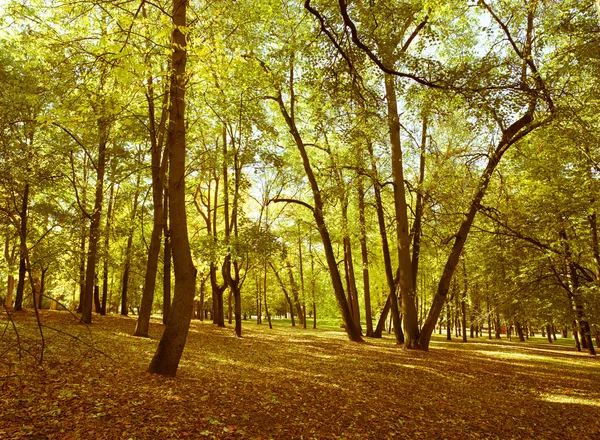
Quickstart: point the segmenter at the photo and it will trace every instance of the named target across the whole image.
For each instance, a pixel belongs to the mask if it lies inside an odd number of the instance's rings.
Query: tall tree
[[[192,314],[197,270],[193,265],[187,229],[185,194],[186,125],[185,114],[185,97],[187,52],[185,29],[187,25],[187,0],[174,0],[172,15],[173,30],[172,35],[172,71],[170,93],[171,108],[169,114],[169,122],[167,143],[169,152],[169,208],[175,279],[175,292],[167,323],[156,352],[150,364],[148,372],[168,376],[175,376],[186,341]]]

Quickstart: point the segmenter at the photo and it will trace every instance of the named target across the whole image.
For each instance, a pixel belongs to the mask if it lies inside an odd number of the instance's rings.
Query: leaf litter
[[[466,344],[435,339],[429,352],[409,351],[395,345],[392,338],[368,339],[362,344],[349,342],[341,331],[307,330],[277,326],[273,330],[246,321],[242,339],[236,338],[231,328],[219,328],[208,322],[193,321],[176,379],[146,373],[163,328],[159,321],[152,320],[150,338],[134,338],[135,317],[95,316],[92,326],[83,326],[66,313],[43,311],[42,323],[62,331],[45,330],[47,348],[42,366],[35,362],[40,338],[31,312],[12,314],[21,339],[22,357],[19,361],[15,335],[7,331],[0,340],[0,353],[4,353],[0,366],[0,438],[61,439],[154,439],[158,438],[229,439],[374,439],[397,438],[426,439],[519,439],[560,438],[581,439],[600,438],[600,362],[568,347],[475,339]]]

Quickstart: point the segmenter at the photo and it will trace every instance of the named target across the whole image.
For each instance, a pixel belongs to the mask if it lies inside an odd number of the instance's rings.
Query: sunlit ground
[[[193,321],[176,380],[145,373],[163,328],[157,319],[151,330],[151,340],[132,337],[136,317],[94,317],[95,322],[90,328],[77,323],[63,312],[44,312],[43,322],[76,338],[46,328],[45,364],[38,368],[35,358],[39,355],[39,337],[32,314],[14,316],[21,340],[22,360],[18,361],[18,345],[10,325],[0,343],[0,352],[6,352],[0,365],[3,397],[0,401],[0,438],[356,438],[459,438],[532,438],[583,439],[600,438],[600,361],[563,344],[550,344],[540,337],[524,343],[490,340],[484,337],[465,343],[435,335],[429,352],[409,351],[395,345],[392,335],[385,334],[382,340],[367,339],[364,344],[350,343],[337,327],[315,330],[276,325],[273,330],[250,321],[244,323],[242,340],[235,337],[232,328],[220,329],[208,322]]]

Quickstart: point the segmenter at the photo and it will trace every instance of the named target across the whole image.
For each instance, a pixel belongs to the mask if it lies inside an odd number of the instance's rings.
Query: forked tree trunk
[[[392,174],[394,186],[394,201],[398,250],[399,286],[401,297],[402,312],[404,325],[404,347],[409,348],[419,348],[420,335],[417,312],[415,305],[415,287],[413,283],[412,265],[410,251],[410,239],[404,178],[402,152],[400,137],[400,126],[395,87],[395,77],[385,73],[385,81],[386,99],[388,114],[388,126],[390,133],[392,168]],[[392,300],[392,308],[395,306]]]
[[[169,176],[169,193],[171,234],[175,279],[175,292],[167,323],[156,352],[149,366],[148,372],[169,376],[175,376],[188,334],[195,292],[196,269],[192,260],[187,230],[185,188],[186,127],[185,122],[185,97],[186,37],[183,31],[186,27],[187,0],[173,0],[173,52],[172,56],[171,103],[168,138],[170,171]]]

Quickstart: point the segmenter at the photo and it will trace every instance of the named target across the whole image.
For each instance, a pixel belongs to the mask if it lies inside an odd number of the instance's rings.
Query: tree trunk
[[[200,321],[204,321],[204,309],[205,295],[205,291],[206,277],[205,277],[201,280],[200,293],[200,298],[198,310],[198,319],[200,319]]]
[[[108,293],[108,274],[109,276],[108,266],[109,258],[110,230],[112,219],[113,200],[114,190],[114,181],[110,187],[105,231],[104,246],[105,254],[103,260],[103,282],[101,306],[101,315],[106,315],[106,308]]]
[[[299,321],[301,325],[304,324],[305,320],[303,316],[301,305],[299,299],[299,295],[297,283],[295,281],[291,264],[287,261],[286,265],[294,303]]]
[[[79,301],[76,313],[83,313],[83,308],[85,289],[85,279],[86,247],[86,243],[87,233],[82,221],[81,239],[80,244],[80,250],[79,273]]]
[[[448,299],[446,302],[446,338],[449,342],[450,341],[452,340],[451,329],[451,322],[452,318],[451,315],[450,302]]]
[[[520,342],[525,342],[525,340],[522,327],[519,321],[515,321],[515,326],[518,337]]]
[[[371,311],[370,289],[369,266],[369,261],[367,245],[366,232],[365,205],[365,195],[363,177],[359,175],[358,182],[358,186],[357,190],[358,194],[359,220],[359,227],[361,251],[363,279],[364,302],[365,306],[366,332],[366,337],[372,337],[374,332],[373,327]]]
[[[579,276],[577,273],[577,269],[573,260],[565,229],[562,226],[559,232],[560,237],[563,242],[563,247],[565,254],[565,258],[568,269],[571,299],[575,306],[575,310],[581,336],[581,345],[589,351],[590,355],[596,355],[591,336],[591,330],[585,313],[584,306],[579,289]]]
[[[8,309],[12,309],[12,305],[15,282],[14,273],[15,266],[16,260],[16,246],[12,246],[12,250],[11,247],[10,238],[6,237],[4,254],[7,264],[8,268],[7,287],[7,294],[5,300],[5,307]]]
[[[468,280],[467,276],[466,263],[463,257],[462,263],[463,269],[464,287],[461,298],[461,314],[462,322],[461,320],[462,326],[462,341],[467,343],[467,336],[466,331],[467,333],[466,309],[466,305],[468,286]],[[471,339],[473,336],[471,332]]]
[[[100,292],[99,285],[96,283],[94,287],[94,309],[96,313],[100,314],[102,310],[100,296]]]
[[[163,215],[164,237],[164,244],[163,251],[164,255],[163,262],[163,314],[162,318],[164,326],[167,324],[171,305],[171,264],[172,260],[171,241],[171,236],[169,224],[169,186],[165,184],[164,193]]]
[[[496,312],[495,317],[496,317],[495,326],[495,339],[501,339],[501,326],[500,317],[499,313]],[[507,331],[508,333],[508,328]]]
[[[40,283],[40,287],[38,299],[38,309],[42,309],[43,301],[44,295],[45,297],[46,287],[46,282],[47,272],[49,269],[49,267],[44,267],[41,272]]]
[[[27,270],[26,263],[26,258],[28,249],[26,244],[27,236],[28,207],[29,191],[29,183],[26,183],[24,189],[21,210],[19,213],[20,221],[19,240],[20,238],[19,267],[18,280],[16,293],[14,310],[19,311],[23,310],[23,301],[25,282],[25,278]]]
[[[388,298],[382,312],[376,329],[372,336],[380,339],[384,330],[388,312],[392,309],[392,318],[394,325],[395,335],[397,344],[404,344],[404,335],[402,330],[396,293],[396,284],[393,272],[385,222],[385,218],[381,194],[381,186],[377,178],[377,169],[373,151],[373,146],[369,142],[368,147],[371,165],[372,181],[374,189],[378,224],[382,245],[382,250],[384,261],[384,265],[388,290]],[[393,302],[396,302],[393,308]]]
[[[385,85],[388,114],[388,127],[390,131],[390,137],[392,165],[392,172],[394,187],[394,203],[396,218],[396,225],[398,249],[399,286],[401,297],[402,312],[404,324],[404,347],[409,348],[419,348],[420,334],[418,323],[418,318],[415,305],[415,289],[413,283],[412,265],[410,251],[410,241],[406,197],[404,181],[402,151],[400,139],[400,125],[396,99],[395,78],[389,74],[385,74]],[[392,311],[394,308],[394,298],[392,298]]]
[[[229,289],[228,296],[228,323],[231,324],[232,324],[233,320],[233,296],[232,291],[233,290]]]
[[[312,248],[312,234],[309,237],[309,249],[311,268],[311,295],[312,299],[313,317],[313,329],[317,329],[317,320],[316,299],[315,294],[316,288],[315,271],[314,264],[314,260]]]
[[[213,323],[217,324],[218,327],[225,327],[224,319],[223,294],[227,286],[225,283],[222,286],[218,285],[217,278],[217,269],[214,263],[210,263],[210,277],[213,300],[214,306]]]
[[[550,325],[551,324],[546,324],[547,335],[549,343],[553,343],[552,338],[552,329]]]
[[[292,302],[290,298],[283,282],[277,271],[272,263],[272,262],[269,261],[269,265],[274,273],[277,279],[284,294],[286,301],[287,302],[290,309],[291,319],[291,324],[294,328],[295,324]]]
[[[105,117],[98,118],[98,133],[99,143],[98,158],[96,168],[97,173],[96,178],[95,198],[94,209],[91,217],[85,281],[85,288],[81,321],[88,324],[92,322],[92,307],[94,288],[96,281],[96,274],[97,252],[100,228],[100,224],[103,201],[103,192],[106,157],[106,146],[108,138],[108,134],[109,124]]]
[[[162,231],[167,227],[163,223],[164,219],[163,206],[163,191],[168,163],[168,150],[162,151],[166,116],[168,112],[167,108],[168,94],[165,94],[159,127],[156,127],[154,96],[153,76],[149,76],[147,96],[151,149],[152,193],[154,206],[153,213],[153,225],[148,252],[141,303],[134,336],[148,337],[149,323],[153,304],[156,285],[156,277],[161,244]]]
[[[171,100],[168,140],[170,171],[169,176],[169,193],[171,236],[173,249],[173,258],[175,277],[175,287],[174,296],[167,323],[156,352],[149,366],[148,372],[169,376],[175,376],[188,334],[195,292],[196,269],[193,264],[187,230],[185,188],[186,127],[185,122],[185,94],[186,38],[183,31],[186,27],[187,0],[173,0],[173,42],[172,65],[173,71],[170,90]]]
[[[128,315],[128,289],[130,276],[131,262],[131,256],[133,240],[135,220],[137,213],[140,177],[138,173],[136,184],[136,189],[134,197],[130,219],[130,226],[126,249],[124,273],[123,278],[121,309],[121,315],[126,316]]]
[[[293,116],[293,111],[291,112],[292,116],[288,113],[280,94],[276,99],[279,105],[280,110],[290,130],[302,159],[303,166],[312,191],[315,206],[311,209],[323,243],[327,264],[330,274],[335,296],[345,327],[346,332],[349,339],[356,342],[362,342],[362,337],[356,330],[347,300],[328,229],[325,222],[324,213],[324,205],[322,199],[321,192],[317,182],[303,141],[296,126]]]
[[[533,123],[533,113],[536,105],[530,105],[526,113],[507,128],[503,130],[502,136],[495,150],[491,155],[479,181],[468,211],[455,237],[454,243],[445,265],[435,296],[426,321],[423,327],[419,346],[424,350],[428,349],[430,338],[442,308],[453,276],[469,232],[495,170],[503,155],[511,145],[528,134],[538,126]]]
[[[264,260],[263,271],[264,275],[263,282],[263,291],[264,299],[265,311],[270,329],[272,329],[272,325],[271,318],[268,308],[267,299],[267,262],[268,261]]]
[[[576,349],[578,352],[581,352],[581,347],[580,340],[578,334],[578,326],[576,321],[573,321],[573,327],[572,325],[573,330],[573,334],[575,343]]]

